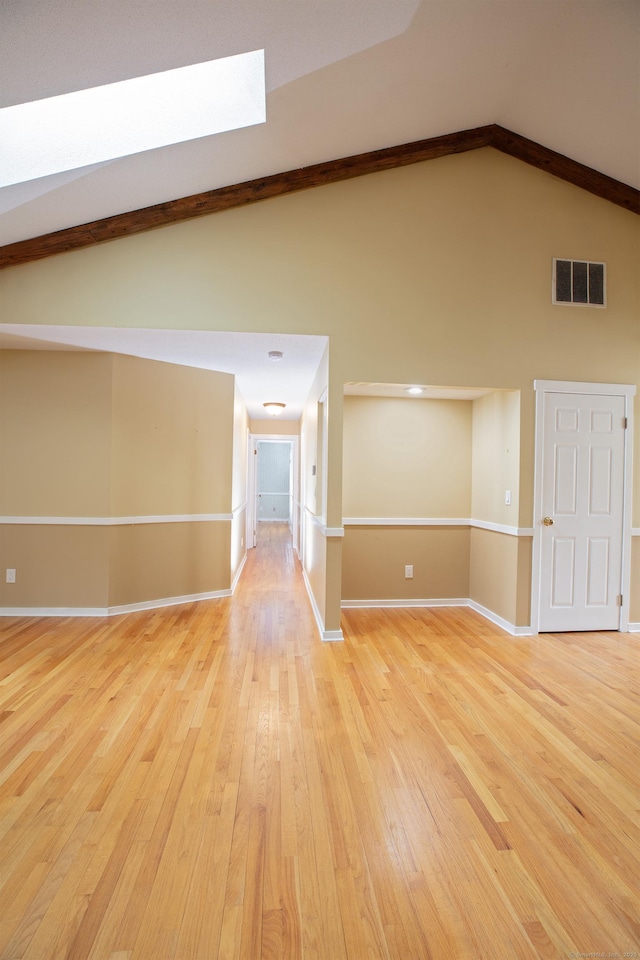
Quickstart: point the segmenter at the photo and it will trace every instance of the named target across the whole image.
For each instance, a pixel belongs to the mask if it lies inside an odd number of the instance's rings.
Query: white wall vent
[[[580,260],[573,260],[554,258],[553,263],[552,300],[553,304],[583,305],[602,307],[606,306],[606,264],[601,262],[595,262]]]

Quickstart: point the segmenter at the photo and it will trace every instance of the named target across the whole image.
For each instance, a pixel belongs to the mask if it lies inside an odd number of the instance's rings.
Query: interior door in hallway
[[[257,459],[256,470],[256,498],[255,515],[258,522],[275,521],[291,523],[292,503],[292,446],[290,441],[257,440],[255,446]]]
[[[539,630],[546,631],[616,630],[620,626],[625,468],[625,396],[549,392],[544,394],[542,469],[542,516],[536,519],[541,523]]]

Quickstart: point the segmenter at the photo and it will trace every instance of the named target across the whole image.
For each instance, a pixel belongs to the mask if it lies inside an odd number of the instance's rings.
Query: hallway
[[[283,958],[433,960],[506,960],[640,949],[640,880],[638,656],[640,637],[615,633],[549,635],[515,640],[467,609],[345,610],[343,643],[321,643],[285,523],[262,524],[234,597],[105,619],[7,619],[0,622],[0,904],[0,959],[9,960],[194,960]]]

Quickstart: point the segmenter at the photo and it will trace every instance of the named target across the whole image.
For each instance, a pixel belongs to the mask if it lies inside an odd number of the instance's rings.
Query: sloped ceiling
[[[0,190],[0,244],[6,244],[168,200],[313,164],[488,124],[498,124],[634,187],[640,186],[640,4],[635,0],[315,0],[110,0],[106,4],[84,0],[4,0],[0,7],[0,105],[5,106],[259,48],[266,50],[267,122],[261,125],[148,152]]]

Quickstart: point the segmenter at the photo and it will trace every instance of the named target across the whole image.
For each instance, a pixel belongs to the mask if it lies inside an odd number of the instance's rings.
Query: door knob
[[[546,516],[543,520],[543,524],[546,526],[551,526],[555,523],[554,522],[553,518]]]

